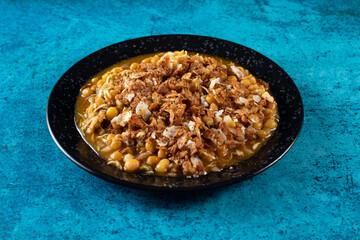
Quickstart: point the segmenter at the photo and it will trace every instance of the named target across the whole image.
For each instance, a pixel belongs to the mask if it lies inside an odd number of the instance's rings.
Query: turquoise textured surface
[[[292,1],[288,0],[274,1],[162,1],[6,1],[0,0],[0,117],[0,239],[210,239],[360,239],[360,69],[360,1]],[[47,129],[45,117],[46,103],[52,87],[64,72],[77,61],[96,50],[120,41],[143,36],[172,33],[195,34],[216,37],[242,44],[262,53],[280,65],[294,80],[302,95],[305,108],[305,121],[300,137],[288,154],[270,169],[244,182],[215,190],[202,192],[161,194],[122,187],[103,181],[82,170],[65,157],[52,140]]]

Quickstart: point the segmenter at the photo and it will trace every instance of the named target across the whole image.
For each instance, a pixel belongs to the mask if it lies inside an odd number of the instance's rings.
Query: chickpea
[[[256,78],[254,76],[250,75],[251,76],[248,76],[251,83],[256,83]]]
[[[130,159],[126,161],[124,167],[125,171],[132,172],[134,172],[138,170],[140,166],[140,162],[136,159]]]
[[[132,70],[136,70],[138,68],[139,64],[137,63],[132,63],[130,66],[131,71]]]
[[[210,110],[215,111],[217,111],[218,110],[218,106],[214,103],[213,102],[210,106]]]
[[[97,82],[97,87],[101,87],[104,83],[105,81],[102,79]],[[105,75],[104,74],[104,76],[105,76]],[[103,78],[104,78],[104,77],[103,76]],[[106,78],[105,77],[105,79],[106,79]]]
[[[100,152],[105,153],[111,152],[112,151],[111,147],[107,146],[103,148],[100,150]],[[96,148],[101,149],[99,147]]]
[[[154,144],[151,140],[147,141],[146,140],[145,147],[146,151],[151,152],[149,153],[154,153],[156,150],[156,148]]]
[[[253,91],[257,89],[258,89],[258,85],[257,84],[253,84],[249,86],[248,89],[249,91]]]
[[[273,129],[277,127],[277,125],[276,121],[272,119],[269,119],[265,122],[264,127],[269,129]]]
[[[151,58],[151,62],[153,65],[157,65],[155,64],[159,61],[160,57],[157,55],[155,55],[155,56]]]
[[[273,113],[273,110],[269,109],[265,109],[264,112],[264,113],[266,116],[273,115],[274,111]]]
[[[167,159],[165,158],[161,160],[156,166],[155,171],[158,173],[166,173],[168,170],[170,163],[171,162]]]
[[[151,58],[150,57],[143,60],[141,61],[144,63],[150,63],[151,62]]]
[[[116,100],[116,105],[121,111],[123,109],[124,105],[120,100]]]
[[[115,150],[120,149],[121,145],[121,142],[119,141],[112,141],[112,143],[110,145],[111,148]]]
[[[119,114],[119,113],[116,107],[110,107],[106,112],[106,116],[109,121],[110,121]]]
[[[261,122],[257,122],[253,124],[253,127],[256,129],[261,129],[263,124]]]
[[[220,81],[224,81],[228,78],[226,73],[220,73],[220,78],[219,76],[220,80]]]
[[[258,93],[260,96],[264,94],[266,91],[264,90],[260,90]]]
[[[234,82],[235,81],[236,83],[237,79],[235,76],[229,76],[228,79],[229,82]]]
[[[110,74],[111,73],[107,72],[103,75],[102,75],[101,79],[105,81]]]
[[[276,104],[275,102],[269,102],[268,104],[268,108],[274,110],[275,110],[277,105]]]
[[[105,104],[105,100],[102,98],[97,97],[95,100],[96,105],[99,106],[103,104]]]
[[[210,116],[205,116],[204,115],[203,120],[206,124],[206,125],[211,126],[215,123],[214,122],[213,118],[209,117]]]
[[[200,79],[194,79],[191,83],[190,89],[193,91],[195,91],[199,88],[200,84]]]
[[[115,122],[111,122],[111,124],[114,129],[118,129],[121,128],[121,125],[120,125]]]
[[[258,130],[257,134],[260,138],[265,139],[269,138],[270,136],[270,131],[268,130]]]
[[[118,141],[119,140],[121,135],[120,134],[116,134],[113,138],[112,141]]]
[[[115,99],[115,96],[118,94],[116,90],[110,90],[110,92],[112,99]]]
[[[149,156],[147,159],[146,163],[153,167],[155,167],[158,163],[160,159],[156,156]]]
[[[124,156],[124,160],[123,158],[124,162],[125,162],[131,159],[132,159],[136,158],[131,154],[127,154]]]
[[[165,158],[167,155],[167,151],[163,149],[160,149],[158,152],[158,157],[161,159]]]
[[[85,99],[86,98],[93,94],[93,90],[90,88],[86,88],[82,90],[82,95]]]
[[[205,101],[209,104],[215,103],[216,101],[213,95],[214,94],[209,94],[205,96]]]
[[[120,67],[116,67],[111,70],[111,71],[115,73],[118,73],[122,71],[122,68]]]
[[[251,81],[248,79],[244,79],[240,81],[240,83],[246,86],[250,86],[251,85]]]
[[[110,134],[106,137],[108,138],[106,140],[109,144],[115,136],[114,134]]]
[[[123,158],[123,154],[121,152],[117,151],[113,152],[110,156],[111,159],[115,161],[121,161]]]

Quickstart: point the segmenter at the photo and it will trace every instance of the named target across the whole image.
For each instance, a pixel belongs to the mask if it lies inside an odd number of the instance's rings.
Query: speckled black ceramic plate
[[[146,189],[161,190],[195,190],[211,188],[227,185],[249,178],[267,169],[281,158],[289,150],[296,140],[301,130],[303,119],[303,106],[300,94],[296,86],[289,76],[275,63],[256,51],[235,43],[215,38],[190,35],[160,35],[129,40],[106,47],[82,59],[68,70],[59,80],[54,87],[49,98],[47,108],[47,122],[49,130],[56,144],[67,157],[83,169],[103,179],[122,185]],[[153,176],[145,176],[124,172],[112,166],[107,165],[105,160],[101,159],[85,142],[77,130],[74,119],[75,105],[79,90],[83,84],[100,71],[122,60],[145,54],[176,50],[184,50],[217,56],[231,60],[246,68],[254,75],[270,84],[271,90],[278,104],[280,119],[277,131],[264,147],[254,156],[236,165],[231,169],[225,169],[221,172],[213,173],[197,178],[188,178],[180,177],[176,178]]]

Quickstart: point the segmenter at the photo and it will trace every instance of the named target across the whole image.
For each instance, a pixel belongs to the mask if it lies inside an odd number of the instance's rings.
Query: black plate
[[[303,119],[303,106],[300,94],[292,79],[275,63],[256,51],[235,43],[219,39],[209,37],[189,35],[160,35],[129,40],[106,47],[82,59],[68,70],[59,80],[54,87],[49,98],[47,108],[47,122],[50,133],[56,144],[67,157],[83,169],[103,179],[122,185],[146,189],[163,190],[195,190],[212,188],[231,184],[251,177],[267,169],[285,155],[295,142],[301,130]],[[74,120],[74,109],[79,90],[83,84],[100,71],[122,60],[145,54],[177,50],[184,50],[217,56],[231,60],[246,68],[255,76],[262,79],[270,84],[270,88],[278,104],[280,120],[277,132],[259,152],[251,158],[236,165],[231,169],[225,169],[221,172],[213,173],[197,178],[175,178],[152,176],[145,176],[124,172],[112,166],[107,165],[105,160],[101,159],[84,141],[76,128]]]

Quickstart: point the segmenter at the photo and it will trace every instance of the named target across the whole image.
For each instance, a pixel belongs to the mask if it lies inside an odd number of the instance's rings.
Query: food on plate
[[[277,105],[267,83],[255,77],[247,70],[227,60],[211,56],[183,51],[175,51],[144,55],[123,61],[99,73],[81,88],[76,107],[76,123],[87,141],[107,163],[125,171],[150,175],[194,177],[217,171],[235,164],[254,155],[267,141],[273,134],[277,127],[279,121]]]

